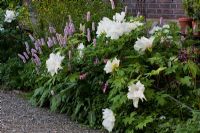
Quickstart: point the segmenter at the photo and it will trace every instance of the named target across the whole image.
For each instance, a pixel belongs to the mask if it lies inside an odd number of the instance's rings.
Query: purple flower
[[[163,17],[160,17],[160,21],[159,19],[160,23],[160,26],[163,26],[164,22],[163,21]]]
[[[30,34],[29,33],[29,37],[33,43],[34,41],[35,43],[35,41],[34,37]]]
[[[41,64],[40,58],[36,55],[38,54],[34,54],[33,57],[34,63],[35,61],[36,66],[40,66]]]
[[[95,65],[99,63],[99,60],[96,56],[94,63]]]
[[[57,40],[56,37],[53,36],[52,38],[54,45],[57,44]]]
[[[25,52],[23,52],[24,57],[28,60],[29,58],[28,54]]]
[[[88,73],[83,73],[85,74],[80,74],[79,78],[80,80],[84,80],[86,78],[87,74]]]
[[[32,48],[31,51],[32,55],[36,54],[38,52],[36,50]]]
[[[91,17],[91,14],[89,10],[87,13],[87,19],[86,17],[87,21],[88,22],[89,22]]]
[[[38,41],[37,40],[34,44],[36,50],[38,50],[40,46],[39,45]]]
[[[89,27],[87,30],[87,41],[90,42],[91,40],[91,35]]]
[[[110,0],[112,9],[115,9],[115,5],[114,0]]]
[[[105,93],[108,88],[108,82],[106,82],[103,86],[102,91],[103,89],[103,93]]]
[[[22,63],[26,63],[26,60],[24,56],[20,54],[18,54],[19,58],[24,62]]]
[[[68,31],[69,35],[73,35],[74,31],[75,33],[75,28],[73,23],[69,23],[69,26]]]
[[[38,50],[40,54],[42,54],[42,50],[40,46]]]
[[[50,26],[49,28],[49,32],[52,33],[56,33],[56,31],[54,27]]]
[[[92,22],[92,31],[95,31],[95,22]]]
[[[95,39],[94,37],[93,42],[94,47],[96,47],[96,37]]]
[[[53,42],[51,38],[49,36],[48,39],[47,44],[50,49],[53,45]]]
[[[30,54],[30,48],[28,42],[25,42],[26,50],[27,53]]]
[[[45,45],[45,41],[44,38],[41,38],[41,45]]]

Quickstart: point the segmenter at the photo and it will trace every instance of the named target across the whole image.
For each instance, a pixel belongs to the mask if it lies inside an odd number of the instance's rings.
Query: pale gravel
[[[35,107],[31,105],[28,101],[24,99],[17,94],[13,92],[3,91],[0,90],[0,133],[102,133],[102,131],[89,129],[89,128],[76,123],[71,121],[67,115],[65,114],[51,113],[48,109]]]

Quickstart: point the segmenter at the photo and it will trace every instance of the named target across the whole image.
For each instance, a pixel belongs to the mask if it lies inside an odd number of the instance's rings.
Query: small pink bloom
[[[106,64],[109,59],[104,59],[104,63]]]
[[[87,74],[88,73],[83,73],[85,74],[80,74],[79,78],[80,80],[84,80],[86,78]]]
[[[105,93],[108,88],[108,82],[106,82],[103,86],[102,91],[103,89],[103,93]]]

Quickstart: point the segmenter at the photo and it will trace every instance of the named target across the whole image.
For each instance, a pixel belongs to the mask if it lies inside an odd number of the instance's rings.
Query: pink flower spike
[[[110,0],[112,9],[115,9],[115,5],[114,0]]]
[[[105,93],[108,88],[108,82],[106,82],[103,86],[102,91],[103,89],[103,93]]]
[[[87,30],[87,41],[90,42],[91,40],[91,35],[89,27]]]
[[[23,52],[24,57],[28,60],[29,58],[28,54],[25,52]]]
[[[26,60],[24,56],[20,54],[18,54],[19,58],[24,62],[22,63],[26,63]]]
[[[87,21],[88,22],[89,22],[91,18],[91,14],[89,10],[87,13],[87,19],[86,17]]]

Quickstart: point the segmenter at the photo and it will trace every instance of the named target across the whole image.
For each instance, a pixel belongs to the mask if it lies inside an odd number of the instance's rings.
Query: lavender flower
[[[53,36],[52,38],[54,45],[57,44],[57,40],[56,37]]]
[[[27,53],[30,54],[30,48],[28,42],[25,42],[26,50]]]
[[[92,22],[92,31],[95,31],[95,22]]]
[[[35,41],[34,37],[30,34],[29,33],[29,37],[33,43],[34,41],[35,43]]]
[[[41,40],[41,44],[42,46],[45,45],[45,41],[44,38],[39,39]]]
[[[25,52],[23,52],[24,57],[28,60],[29,58],[28,54]]]
[[[37,40],[34,44],[36,50],[40,49],[39,48],[39,44]]]
[[[91,35],[89,27],[87,30],[87,41],[90,42],[91,40]]]
[[[110,0],[112,9],[115,9],[115,5],[114,0]]]
[[[54,27],[50,26],[49,28],[49,32],[52,33],[56,33],[56,31]]]
[[[89,22],[91,17],[91,14],[89,10],[87,13],[87,19],[86,17],[87,21],[88,22]]]
[[[24,62],[22,63],[26,63],[26,60],[24,56],[20,54],[18,54],[19,58]]]
[[[51,38],[49,36],[48,39],[47,44],[50,49],[53,45],[53,42]]]
[[[108,82],[106,82],[103,86],[102,91],[103,89],[103,93],[105,93],[108,88]]]
[[[75,28],[73,23],[69,23],[69,26],[68,31],[69,35],[73,35],[74,31],[75,33]]]
[[[159,19],[160,23],[160,26],[163,26],[164,22],[163,21],[163,17],[160,17],[160,21]]]
[[[34,63],[35,61],[36,66],[40,66],[41,64],[40,58],[36,55],[38,54],[34,54],[33,57]]]
[[[36,50],[32,48],[31,51],[32,55],[36,54],[38,52]]]
[[[42,54],[42,50],[40,46],[38,50],[40,54]]]
[[[96,47],[96,37],[95,39],[94,37],[93,42],[94,47]]]

